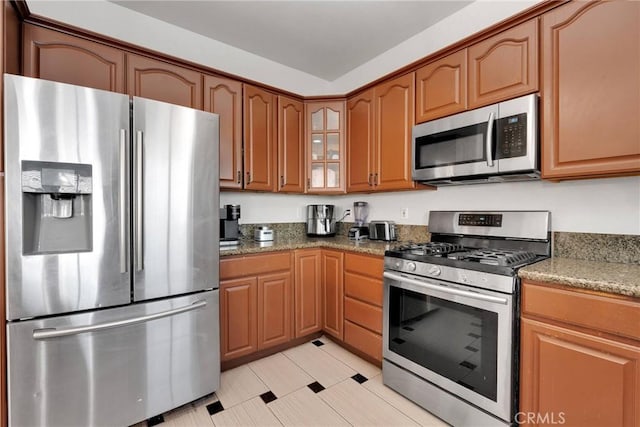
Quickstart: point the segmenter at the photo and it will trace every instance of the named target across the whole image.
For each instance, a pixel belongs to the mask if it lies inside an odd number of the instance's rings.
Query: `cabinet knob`
[[[368,184],[369,186],[373,186],[372,182],[373,174],[369,174],[368,179]]]
[[[280,178],[280,186],[283,187],[284,187],[285,183],[284,182],[284,176],[281,175]]]
[[[247,184],[250,184],[251,182],[251,173],[249,172],[246,173],[247,177]]]
[[[241,182],[241,176],[242,174],[240,170],[238,170],[237,173],[237,183],[240,184]]]
[[[375,173],[374,176],[374,185],[377,186],[378,184],[378,173]]]

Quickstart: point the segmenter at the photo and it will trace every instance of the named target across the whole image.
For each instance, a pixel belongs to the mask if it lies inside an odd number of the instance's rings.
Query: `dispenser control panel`
[[[22,191],[30,193],[75,194],[90,194],[92,191],[92,166],[88,164],[79,164],[52,162],[26,161],[22,161]]]

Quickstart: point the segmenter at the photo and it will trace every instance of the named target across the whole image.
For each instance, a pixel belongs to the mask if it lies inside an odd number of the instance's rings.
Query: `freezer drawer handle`
[[[51,328],[37,329],[33,331],[33,338],[36,340],[42,340],[80,334],[82,333],[93,332],[114,328],[132,325],[146,322],[198,309],[206,306],[207,302],[203,300],[199,300],[190,305],[154,314],[127,319],[91,325],[78,326],[63,328]]]

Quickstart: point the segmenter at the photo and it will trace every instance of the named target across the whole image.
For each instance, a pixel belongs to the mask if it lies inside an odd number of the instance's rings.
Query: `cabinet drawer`
[[[358,325],[380,334],[382,333],[382,309],[353,299],[345,296],[344,305],[344,313],[345,319],[350,321]]]
[[[382,280],[374,279],[345,271],[345,295],[380,307],[382,306],[383,292],[383,285]]]
[[[377,279],[382,280],[383,274],[383,259],[382,257],[357,254],[347,252],[345,258],[345,271],[367,276]]]
[[[382,361],[382,338],[381,336],[348,321],[344,321],[344,339],[346,343],[359,350],[369,355],[378,361]]]
[[[524,315],[535,315],[561,322],[575,325],[633,339],[640,340],[640,302],[578,292],[524,281],[523,290],[522,311]]]
[[[235,257],[221,258],[220,263],[220,280],[225,280],[230,278],[256,276],[261,274],[291,269],[291,251]]]

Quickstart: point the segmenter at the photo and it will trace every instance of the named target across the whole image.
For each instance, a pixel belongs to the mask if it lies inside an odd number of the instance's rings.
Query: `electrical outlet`
[[[401,211],[401,218],[404,219],[408,219],[409,213],[409,209],[407,208],[402,208]]]

